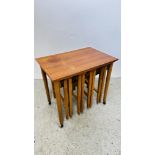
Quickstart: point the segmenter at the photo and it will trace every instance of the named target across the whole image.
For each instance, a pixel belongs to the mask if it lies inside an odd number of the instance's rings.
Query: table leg
[[[92,105],[92,101],[93,103],[92,99],[93,100],[94,88],[95,79],[96,71],[92,71],[92,80],[91,89],[90,102],[90,108]]]
[[[49,90],[47,78],[46,74],[41,68],[41,71],[43,79],[46,92],[47,98],[50,106],[51,102]]]
[[[69,78],[68,82],[69,88],[69,114],[71,118],[73,113],[72,100],[72,88],[73,90],[72,85],[72,78]]]
[[[54,82],[55,96],[56,94],[57,107],[59,118],[60,126],[62,129],[63,125],[63,121],[62,108],[61,98],[60,91],[60,83],[61,82],[57,81],[55,82]]]
[[[88,87],[88,91],[87,104],[87,108],[91,107],[90,106],[91,93],[92,81],[93,72],[91,71],[90,70],[89,75]]]
[[[99,98],[101,90],[101,80],[103,76],[103,68],[100,70],[98,83],[97,96],[97,103],[99,103]]]
[[[66,115],[66,119],[70,118],[69,117],[68,104],[68,88],[67,79],[65,79],[64,82],[64,102]]]
[[[101,102],[102,94],[104,86],[105,81],[106,71],[106,69],[107,71],[106,66],[102,68],[101,71],[102,76],[101,77],[100,89],[100,93],[98,95],[98,102]]]
[[[83,112],[84,106],[84,90],[85,78],[85,74],[82,74],[81,77],[81,110],[80,108],[81,112]]]
[[[111,74],[113,65],[113,64],[112,62],[108,68],[106,80],[105,87],[103,100],[103,104],[106,104],[106,101],[108,89],[110,81]]]
[[[80,114],[81,100],[81,75],[78,76],[78,81],[77,94],[77,113]]]
[[[53,82],[51,80],[52,86],[53,94],[54,98],[56,98],[54,88]]]

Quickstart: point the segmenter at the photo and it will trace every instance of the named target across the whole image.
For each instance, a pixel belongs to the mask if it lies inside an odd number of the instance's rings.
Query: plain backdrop
[[[51,54],[72,50],[85,47],[93,47],[99,50],[103,51],[120,59],[121,53],[121,4],[120,0],[96,0],[92,1],[88,0],[75,0],[77,1],[69,0],[64,1],[60,0],[35,0],[34,9],[35,9],[34,14],[35,19],[34,20],[34,49],[35,57],[45,56]],[[114,77],[120,77],[121,71],[121,62],[120,60],[114,64],[112,75]],[[34,74],[34,78],[37,79],[41,78],[40,70],[39,65],[35,62],[34,67],[35,71]]]
[[[33,52],[34,48],[33,39],[33,34],[34,23],[33,21],[34,9],[32,0],[8,0],[6,1],[0,1],[0,50],[1,54],[0,67],[1,71],[0,82],[0,143],[0,155],[7,155],[13,154],[18,155],[34,155],[34,86],[33,82],[34,74],[33,68],[34,60],[34,56]],[[154,98],[155,74],[154,70],[155,62],[154,60],[155,56],[155,22],[154,18],[155,10],[154,8],[155,4],[155,0],[122,0],[122,18],[121,33],[122,37],[121,48],[122,52],[121,71],[121,112],[121,138],[122,136],[121,145],[121,155],[155,155],[155,111],[155,96]]]

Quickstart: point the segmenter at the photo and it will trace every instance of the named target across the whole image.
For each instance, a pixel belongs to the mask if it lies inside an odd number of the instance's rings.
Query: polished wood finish
[[[96,71],[92,71],[92,79],[91,92],[90,99],[90,103],[89,107],[93,106],[92,105],[93,96],[94,92],[94,87],[95,79]]]
[[[106,101],[108,90],[109,85],[110,81],[110,80],[111,75],[113,64],[112,62],[109,66],[107,73],[106,81],[105,86],[104,95],[103,100],[103,104],[106,104]]]
[[[41,71],[43,79],[46,92],[47,98],[50,105],[51,103],[51,102],[49,90],[47,77],[45,72],[41,69]]]
[[[73,112],[72,97],[74,95],[73,91],[77,85],[77,113],[83,112],[84,108],[84,94],[87,95],[87,108],[90,108],[92,105],[94,90],[97,92],[97,102],[101,101],[103,87],[104,89],[104,93],[103,102],[105,105],[109,85],[112,68],[113,62],[117,61],[118,59],[95,49],[90,47],[89,47],[81,49],[72,51],[44,57],[38,58],[36,60],[39,64],[40,65],[43,78],[47,97],[49,103],[51,103],[50,95],[48,85],[47,76],[49,77],[52,83],[53,91],[53,95],[56,99],[57,103],[57,108],[59,117],[59,121],[62,128],[63,126],[63,119],[62,108],[61,97],[63,101],[65,108],[66,118],[72,117]],[[100,74],[98,87],[97,91],[94,87],[95,77],[96,74]],[[62,97],[60,91],[60,87],[64,87],[64,97]],[[86,82],[88,90],[86,93],[84,90],[84,86],[85,82]],[[107,72],[107,78],[106,75],[106,67],[109,66]],[[100,68],[102,68],[101,73],[100,72]],[[105,89],[104,86],[104,82],[105,84]],[[106,81],[105,79],[106,76]]]
[[[66,80],[64,80],[64,103],[65,107],[66,119],[70,118],[69,117],[69,112],[68,107],[69,109],[68,96],[68,81]]]
[[[105,82],[106,72],[107,68],[106,65],[103,69],[103,76],[101,80],[101,90],[99,96],[99,102],[101,102],[102,94]]]
[[[51,80],[53,93],[54,98],[56,98],[55,94],[54,87],[52,80]]]
[[[81,104],[81,75],[78,76],[78,81],[77,94],[77,113],[80,114]]]
[[[54,83],[54,88],[56,96],[57,106],[58,113],[59,117],[60,127],[63,127],[63,121],[62,108],[61,98],[60,89],[60,83],[61,82],[57,81],[55,82]]]
[[[99,74],[98,84],[98,88],[97,99],[97,103],[99,103],[99,99],[101,90],[101,80],[103,76],[103,68],[101,68],[101,70]]]
[[[99,101],[99,96],[101,88],[101,75],[102,77],[101,73],[102,72],[100,72],[98,80],[98,86],[97,90],[98,94],[97,92],[97,99],[96,97],[97,103],[98,105]]]
[[[90,108],[91,96],[92,82],[93,77],[92,79],[93,75],[93,72],[91,71],[90,70],[89,76],[88,87],[88,91],[87,104],[87,108]]]
[[[101,69],[101,70],[99,74],[98,88],[97,99],[97,103],[101,102],[102,91],[103,89],[105,76],[106,74],[106,66],[102,68]]]
[[[70,78],[68,79],[69,91],[69,115],[71,118],[73,113],[72,100],[72,78]]]
[[[94,90],[97,94],[98,91],[99,90],[94,87]],[[88,81],[89,80],[85,79],[85,82],[88,86]]]
[[[83,72],[92,70],[108,64],[117,60],[117,58],[115,58],[109,55],[99,51],[93,48],[89,47],[87,48],[85,48],[68,52],[59,54],[53,55],[48,56],[35,59],[37,60],[37,61],[40,65],[42,69],[43,69],[53,82],[56,81],[68,78],[76,75],[80,75]]]
[[[81,110],[80,108],[81,112],[83,112],[84,108],[84,90],[85,78],[85,74],[82,74],[81,77]]]

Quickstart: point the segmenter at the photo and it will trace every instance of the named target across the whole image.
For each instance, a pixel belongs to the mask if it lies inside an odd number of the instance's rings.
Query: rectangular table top
[[[89,47],[85,48],[84,48],[68,52],[52,55],[47,56],[38,58],[36,60],[39,64],[40,66],[46,73],[52,81],[62,80],[79,74],[83,72],[86,72],[92,69],[93,69],[106,65],[110,63],[118,60],[118,59],[114,57],[99,51],[93,48]]]

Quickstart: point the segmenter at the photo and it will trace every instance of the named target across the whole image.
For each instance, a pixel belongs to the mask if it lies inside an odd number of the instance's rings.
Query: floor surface
[[[47,100],[44,88],[43,81],[41,80],[34,80],[35,88],[34,95],[35,99],[34,108],[35,112],[34,119],[35,120],[34,129],[35,140],[34,147],[34,154],[37,155],[120,155],[121,153],[120,149],[121,145],[121,119],[120,121],[121,113],[121,79],[119,78],[112,78],[110,84],[107,100],[107,104],[103,105],[102,103],[96,104],[96,93],[94,93],[93,104],[91,109],[86,109],[86,97],[85,100],[85,108],[83,114],[77,115],[76,106],[76,100],[74,99],[73,115],[72,119],[68,120],[64,119],[64,128],[59,128],[58,120],[57,109],[55,102],[55,100],[52,95],[52,103],[49,107]]]

